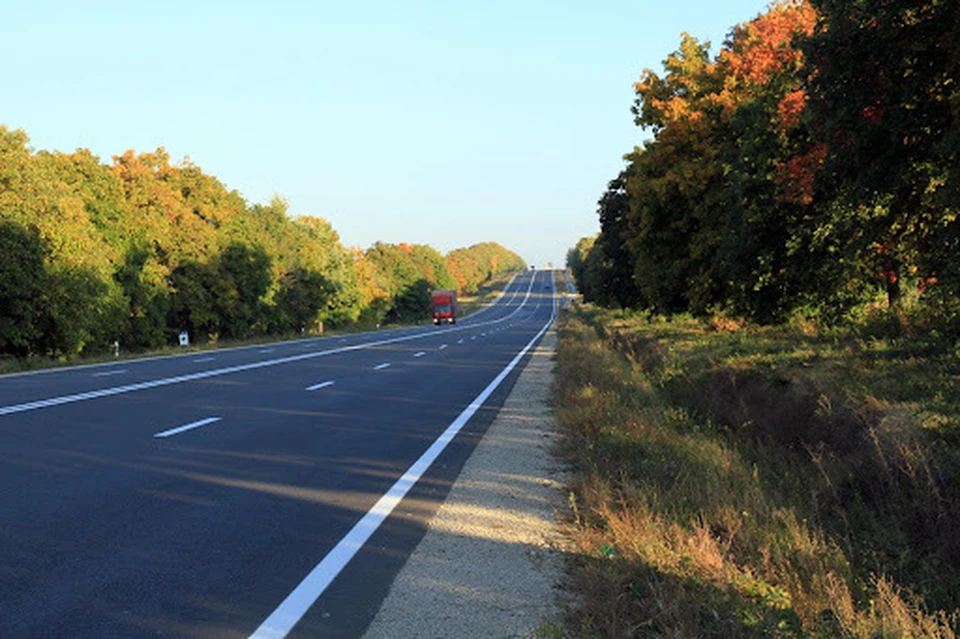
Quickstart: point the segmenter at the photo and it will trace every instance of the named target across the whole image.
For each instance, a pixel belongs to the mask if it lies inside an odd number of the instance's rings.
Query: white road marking
[[[442,350],[447,348],[447,344],[443,344],[439,346],[439,350]]]
[[[270,353],[274,351],[276,349],[272,348],[263,348],[265,349],[261,349],[257,352],[262,353]]]
[[[464,342],[464,338],[463,340],[462,338],[457,341],[458,344],[462,344]]]
[[[393,485],[338,543],[306,576],[254,632],[249,639],[280,639],[287,635],[391,513],[399,503],[470,419],[553,323],[556,312],[555,303],[550,319],[528,343],[482,392],[474,399],[406,472]]]
[[[374,370],[381,370],[389,367],[392,365],[389,363],[383,363],[374,367]]]
[[[0,406],[0,416],[105,397],[192,381],[283,364],[389,344],[434,336],[439,334],[461,330],[461,326],[454,326],[444,329],[433,329],[427,332],[382,339],[325,350],[312,352],[203,371],[91,391],[43,399],[12,405]],[[505,321],[521,310],[531,296],[533,280],[520,306],[508,315],[485,323],[494,324]]]
[[[326,381],[324,382],[307,387],[305,390],[310,391],[316,390],[334,385],[334,381]]]
[[[117,375],[126,373],[128,369],[120,369],[118,370],[114,370],[96,373],[91,376],[95,377],[100,377]]]
[[[222,420],[220,417],[211,417],[194,422],[178,427],[154,434],[154,438],[165,438],[212,423]]]
[[[422,357],[426,355],[426,353],[425,351],[421,351],[414,354],[413,357],[417,358]]]
[[[200,363],[212,361],[216,358],[213,357],[202,357],[204,358],[199,358],[191,360],[195,363]]]

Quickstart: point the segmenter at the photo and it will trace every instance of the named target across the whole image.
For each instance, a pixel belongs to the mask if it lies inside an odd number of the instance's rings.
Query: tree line
[[[25,132],[0,126],[0,355],[69,357],[108,350],[118,341],[126,349],[149,349],[172,343],[182,329],[199,341],[319,331],[327,327],[371,327],[382,323],[417,321],[427,316],[432,288],[454,288],[469,294],[491,278],[526,267],[521,257],[492,241],[454,250],[445,256],[427,245],[377,243],[367,249],[344,247],[330,223],[316,216],[289,216],[287,203],[278,196],[266,204],[252,204],[189,161],[172,164],[163,148],[151,153],[125,152],[106,165],[86,149],[70,153],[33,151]]]
[[[790,0],[776,2],[756,18],[733,28],[715,57],[708,45],[684,33],[679,48],[665,59],[662,73],[646,70],[635,85],[634,121],[652,137],[625,156],[626,165],[598,202],[600,234],[581,239],[568,254],[568,262],[587,300],[613,307],[647,309],[666,314],[727,312],[765,323],[781,322],[798,312],[833,324],[866,309],[885,307],[900,313],[906,304],[938,326],[957,332],[960,309],[960,223],[960,124],[960,3],[943,0]]]

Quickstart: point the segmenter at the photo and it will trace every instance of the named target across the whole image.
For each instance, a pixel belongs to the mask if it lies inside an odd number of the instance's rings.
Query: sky
[[[170,0],[165,2],[1,0],[0,47],[5,61],[0,93],[0,124],[27,132],[33,149],[65,152],[87,147],[106,164],[129,148],[144,153],[164,146],[174,163],[187,159],[253,203],[266,203],[276,194],[288,200],[290,215],[310,214],[329,220],[345,245],[366,247],[376,241],[428,244],[442,252],[484,241],[499,242],[535,265],[563,266],[567,250],[582,237],[599,231],[596,202],[624,165],[622,157],[647,137],[632,121],[633,85],[645,67],[659,71],[666,56],[678,48],[682,31],[711,42],[714,54],[732,27],[765,11],[767,0],[431,0],[332,2]]]

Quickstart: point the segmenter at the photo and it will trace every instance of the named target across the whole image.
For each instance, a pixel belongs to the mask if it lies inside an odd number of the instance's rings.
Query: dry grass
[[[768,335],[748,354],[749,327],[728,325],[703,328],[728,344],[732,334],[740,342],[739,367],[722,365],[725,346],[704,340],[696,357],[689,356],[690,345],[662,338],[647,320],[616,320],[588,307],[562,316],[555,391],[557,415],[564,434],[560,452],[580,470],[571,492],[571,534],[580,553],[573,561],[569,586],[579,595],[568,619],[568,634],[580,637],[953,637],[958,619],[945,607],[952,597],[925,580],[937,574],[949,589],[960,583],[960,569],[946,556],[914,543],[900,528],[919,525],[923,539],[941,539],[944,531],[931,528],[955,517],[940,458],[932,452],[923,432],[889,409],[885,420],[857,430],[858,412],[832,395],[799,380],[789,393],[775,385],[764,394],[752,388],[764,381],[756,371],[776,355]],[[786,405],[797,413],[788,436],[764,436],[771,424],[730,423],[747,415],[764,422],[776,402],[768,402],[770,392],[801,397]],[[751,390],[732,394],[734,409],[719,401],[719,390]],[[823,437],[830,424],[838,423],[842,436]],[[913,556],[891,558],[893,550]],[[863,435],[854,445],[843,439]],[[807,431],[799,422],[815,421]],[[703,366],[690,369],[698,356]]]

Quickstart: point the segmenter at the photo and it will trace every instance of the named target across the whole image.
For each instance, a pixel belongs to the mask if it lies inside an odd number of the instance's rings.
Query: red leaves
[[[878,124],[882,122],[884,113],[883,105],[877,105],[873,105],[863,108],[861,112],[863,117],[872,124]]]
[[[805,205],[810,204],[813,199],[816,173],[823,164],[826,158],[827,149],[826,145],[820,144],[815,146],[807,153],[794,156],[784,162],[778,164],[778,172],[777,181],[781,191],[781,195],[785,200]]]

